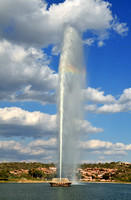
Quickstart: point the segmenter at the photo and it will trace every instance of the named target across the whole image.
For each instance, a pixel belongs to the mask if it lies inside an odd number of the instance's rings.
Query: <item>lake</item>
[[[131,184],[125,184],[105,183],[89,183],[72,185],[71,187],[52,187],[47,183],[0,183],[0,200],[52,200],[131,200]]]

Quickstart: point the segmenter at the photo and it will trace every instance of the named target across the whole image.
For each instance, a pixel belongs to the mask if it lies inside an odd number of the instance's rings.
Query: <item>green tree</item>
[[[31,169],[30,169],[28,173],[30,174],[28,175],[30,175],[34,178],[42,178],[43,174],[42,171],[41,171],[37,169],[33,169],[35,168]]]
[[[0,172],[0,179],[7,179],[9,176],[9,172],[3,170],[1,171]]]

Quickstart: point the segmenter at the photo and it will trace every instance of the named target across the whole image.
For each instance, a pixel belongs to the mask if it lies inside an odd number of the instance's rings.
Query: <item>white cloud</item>
[[[113,27],[115,31],[119,34],[123,36],[127,35],[127,34],[129,30],[129,28],[128,28],[126,23],[120,23],[118,22],[114,24],[114,27]]]
[[[121,103],[131,102],[131,88],[126,89],[124,90],[122,95],[120,96],[119,101]]]
[[[110,151],[106,151],[105,150],[104,155],[122,155],[120,156],[124,155],[122,156],[127,155],[127,152],[119,150],[120,151],[114,150],[108,150]]]
[[[58,81],[58,74],[56,73],[48,67],[49,61],[45,53],[44,55],[42,51],[35,48],[26,48],[13,44],[6,40],[3,40],[0,44],[0,87],[1,92],[0,96],[0,100],[17,101],[38,101],[44,104],[47,103],[56,103],[56,96],[55,92]],[[85,101],[91,101],[99,103],[107,103],[114,102],[115,98],[111,95],[107,95],[105,96],[103,91],[88,87],[84,92],[84,97]]]
[[[131,151],[131,144],[127,145],[126,145],[122,143],[118,143],[114,144],[110,142],[106,141],[94,140],[91,140],[87,141],[81,141],[80,144],[81,148],[86,151],[88,151],[93,154],[110,155],[127,155],[127,151]]]
[[[45,53],[44,55],[42,51],[35,48],[26,48],[11,43],[6,40],[3,40],[0,44],[0,88],[1,92],[0,96],[0,100],[18,101],[39,101],[43,103],[49,102],[50,103],[54,103],[55,99],[54,93],[50,93],[50,90],[55,90],[56,88],[57,83],[58,79],[58,74],[56,73],[48,67],[49,61]]]
[[[97,35],[103,35],[103,31],[107,38],[108,30],[113,29],[118,33],[123,35],[128,29],[125,23],[117,23],[116,18],[112,15],[110,3],[102,0],[66,0],[62,3],[56,4],[52,4],[48,10],[46,9],[47,5],[45,1],[39,0],[18,0],[20,1],[15,0],[11,1],[10,0],[0,1],[0,22],[2,30],[0,34],[0,38],[6,38],[12,41],[23,43],[29,45],[33,45],[46,46],[53,43],[54,44],[59,43],[62,38],[63,33],[65,25],[68,24],[78,29],[78,31],[83,32],[87,30],[90,30]]]
[[[96,89],[89,87],[85,90],[84,89],[83,96],[84,94],[84,99],[85,101],[89,101],[97,103],[110,103],[115,102],[115,98],[111,95],[106,95],[105,97],[104,92],[105,91],[101,91],[98,89]]]
[[[125,89],[123,92],[123,93],[118,100],[114,100],[116,99],[111,95],[103,96],[104,92],[101,92],[95,89],[90,88],[86,90],[85,95],[85,99],[94,103],[94,102],[100,104],[104,103],[105,104],[101,106],[96,104],[88,104],[85,106],[85,110],[94,113],[110,113],[127,112],[131,111],[131,88]]]
[[[42,161],[48,162],[48,160],[50,160],[54,161],[55,157],[56,159],[55,153],[56,155],[56,146],[55,144],[56,142],[54,138],[52,138],[48,140],[39,140],[33,141],[29,143],[26,146],[25,144],[21,142],[17,142],[13,140],[9,141],[0,141],[0,155],[1,159],[0,160],[6,159],[6,161],[20,161],[25,160],[26,162],[30,160],[38,161]]]
[[[51,138],[47,140],[41,139],[38,140],[34,140],[28,143],[28,144],[23,141],[19,142],[13,140],[7,141],[0,141],[0,161],[4,161],[5,160],[9,162],[10,161],[27,161],[25,162],[32,161],[42,161],[40,162],[56,161],[57,142],[56,138]],[[113,143],[106,141],[94,140],[90,140],[88,141],[80,141],[80,145],[83,150],[87,153],[89,152],[91,156],[95,155],[99,155],[99,159],[104,159],[111,155],[114,156],[123,156],[127,155],[128,152],[131,151],[131,144],[126,145],[122,143],[117,143],[113,144]],[[93,160],[89,162],[94,162]]]
[[[90,111],[89,112],[100,114],[101,113],[105,114],[104,113],[106,114],[109,113],[116,113],[123,112],[127,112],[131,111],[131,102],[126,103],[124,104],[120,104],[118,101],[117,103],[111,104],[105,104],[102,106],[98,107],[95,105],[88,105],[85,107],[86,111]]]
[[[0,108],[0,135],[7,137],[16,136],[34,137],[36,138],[45,137],[49,137],[52,135],[56,136],[57,127],[56,126],[56,115],[51,115],[43,113],[41,113],[37,111],[33,112],[29,112],[17,107],[12,107],[10,108]]]
[[[99,128],[92,126],[90,122],[86,120],[82,120],[84,121],[81,121],[80,126],[80,133],[83,134],[93,134],[105,131],[101,128]]]
[[[11,150],[19,150],[21,148],[21,144],[18,142],[16,142],[12,140],[10,141],[0,141],[0,149]]]
[[[43,148],[49,147],[56,148],[57,141],[56,138],[51,138],[48,140],[39,140],[33,141],[29,143],[29,147],[33,148],[36,147],[45,147]]]
[[[98,108],[97,113],[114,113],[121,112],[125,109],[124,108],[123,106],[116,103],[117,104],[108,104],[110,105],[106,104],[102,106],[103,107]]]
[[[24,102],[29,101],[34,101],[42,103],[43,105],[46,104],[55,104],[57,101],[56,92],[54,91],[42,91],[42,88],[39,90],[32,89],[32,86],[30,85],[23,87],[23,89],[18,92],[15,92],[17,93],[11,95],[10,97],[11,101],[16,102],[14,101],[19,101],[20,103],[20,101]]]
[[[89,141],[84,141],[80,143],[82,144],[80,144],[82,148],[88,150],[89,149],[98,150],[102,148],[102,149],[105,148],[103,149],[108,149],[112,147],[112,143],[98,140],[91,140]]]
[[[61,49],[60,45],[57,45],[52,48],[52,53],[51,51],[52,55],[56,55],[56,56],[60,54],[61,50]]]
[[[91,46],[95,41],[95,38],[89,38],[85,40],[84,39],[83,43],[89,45],[87,46]]]
[[[52,137],[50,136],[56,137],[58,131],[57,129],[57,125],[56,120],[57,116],[55,115],[51,115],[43,113],[37,111],[33,112],[26,111],[21,109],[22,108],[14,107],[7,107],[5,108],[0,108],[0,135],[6,137],[17,136],[32,137],[37,138],[48,137]],[[78,127],[80,134],[91,134],[101,132],[104,130],[101,128],[94,127],[87,121],[85,120],[78,124]]]
[[[106,44],[102,41],[99,41],[98,43],[98,47],[101,47],[105,45]]]
[[[40,0],[18,0],[9,1],[11,0],[6,0],[0,3],[0,22],[1,26],[0,39],[0,89],[1,91],[0,96],[0,100],[13,101],[38,101],[44,104],[49,103],[56,103],[56,96],[54,92],[55,91],[58,79],[58,74],[56,73],[48,67],[49,59],[46,54],[43,54],[43,50],[39,50],[39,47],[46,47],[50,44],[54,44],[52,50],[52,54],[58,55],[60,51],[60,46],[63,36],[65,25],[69,24],[77,28],[81,32],[88,30],[93,31],[93,38],[85,39],[85,43],[92,44],[95,39],[100,41],[98,42],[100,46],[103,45],[103,40],[108,37],[108,30],[115,26],[116,22],[118,24],[112,14],[109,3],[101,0],[96,1],[94,0],[67,0],[62,3],[56,4],[52,4],[47,11],[47,2]],[[95,91],[91,91],[87,91],[86,99],[93,99],[94,102],[108,102],[113,101],[113,97],[110,95],[104,96],[104,93]],[[96,100],[95,98],[96,94],[92,94],[92,97],[87,97],[88,93],[98,93]],[[122,27],[124,25],[119,23]],[[99,36],[94,36],[95,34]],[[125,23],[124,26],[126,28]]]
[[[97,112],[97,105],[91,105],[93,104],[89,105],[86,105],[85,108],[86,111],[93,113]]]

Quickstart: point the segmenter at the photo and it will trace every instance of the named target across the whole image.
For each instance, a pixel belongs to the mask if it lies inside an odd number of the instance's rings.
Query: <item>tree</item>
[[[96,178],[93,174],[92,177],[92,179],[95,179]]]
[[[1,172],[0,170],[0,179],[7,179],[9,177],[9,173],[6,171],[2,170]]]
[[[29,170],[28,174],[29,172],[29,176],[30,175],[34,178],[39,178],[37,177],[42,178],[43,174],[40,170],[36,169],[32,168],[34,169]]]
[[[109,173],[105,173],[102,177],[103,179],[108,180],[109,178]]]
[[[129,166],[129,169],[131,169],[131,163]]]

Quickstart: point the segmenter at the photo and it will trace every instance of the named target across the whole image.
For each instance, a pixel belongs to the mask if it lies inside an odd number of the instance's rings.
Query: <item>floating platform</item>
[[[69,181],[68,178],[60,178],[62,179],[58,178],[53,178],[51,182],[49,182],[52,187],[69,187],[70,186],[72,182]]]

